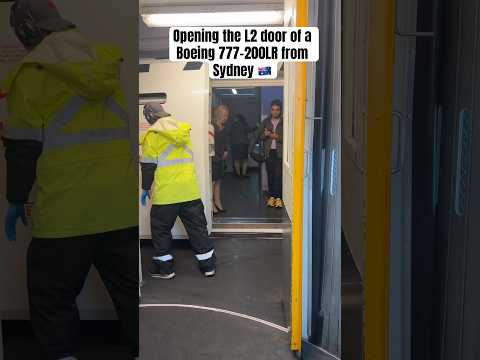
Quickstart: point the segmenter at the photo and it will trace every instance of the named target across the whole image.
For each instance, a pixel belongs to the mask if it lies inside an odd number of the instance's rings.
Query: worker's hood
[[[71,87],[76,94],[88,99],[97,100],[105,98],[111,95],[119,85],[119,64],[123,61],[121,51],[116,47],[109,45],[92,46],[76,29],[53,33],[45,38],[34,50],[27,55],[18,68],[17,73],[24,64],[37,64],[54,76],[59,78]],[[16,71],[7,80],[6,87],[7,93],[14,82],[16,75]]]
[[[154,132],[164,138],[170,143],[177,145],[186,145],[190,139],[191,125],[177,120],[173,116],[168,116],[159,119],[148,129],[147,134],[150,132]]]

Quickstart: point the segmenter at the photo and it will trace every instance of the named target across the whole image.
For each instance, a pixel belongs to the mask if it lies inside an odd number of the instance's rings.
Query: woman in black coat
[[[228,155],[227,142],[227,134],[226,125],[229,115],[229,111],[228,107],[224,105],[220,105],[215,109],[213,125],[215,130],[214,131],[215,153],[212,159],[212,174],[213,212],[215,214],[225,211],[222,204],[221,195],[221,181],[224,176],[225,161]]]
[[[256,127],[250,127],[247,122],[244,116],[240,114],[236,114],[234,118],[231,126],[229,130],[230,140],[232,153],[232,157],[234,161],[235,174],[240,177],[248,177],[247,173],[248,167],[248,163],[249,155],[248,157],[249,143],[249,133],[250,133],[256,130]]]

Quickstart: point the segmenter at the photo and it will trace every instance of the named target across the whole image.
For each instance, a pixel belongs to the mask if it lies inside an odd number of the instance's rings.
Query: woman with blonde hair
[[[227,132],[225,126],[229,116],[229,108],[225,105],[220,105],[215,109],[213,122],[214,130],[214,143],[215,153],[212,160],[213,204],[213,213],[216,214],[219,212],[225,212],[221,199],[221,181],[224,175],[225,161],[228,155],[227,142]]]

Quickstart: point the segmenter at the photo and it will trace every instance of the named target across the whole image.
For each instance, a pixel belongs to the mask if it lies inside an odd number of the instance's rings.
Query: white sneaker
[[[216,271],[214,268],[213,270],[204,272],[204,274],[206,277],[210,277],[215,275]]]

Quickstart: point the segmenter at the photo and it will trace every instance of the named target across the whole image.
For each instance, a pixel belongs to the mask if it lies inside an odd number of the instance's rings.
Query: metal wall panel
[[[364,259],[364,236],[366,175],[365,170],[366,141],[365,134],[367,122],[367,68],[368,50],[367,46],[368,28],[368,0],[343,0],[342,5],[342,96],[342,159],[341,164],[343,176],[342,181],[342,228],[358,269],[363,277]]]
[[[438,330],[435,334],[434,353],[432,358],[444,360],[471,360],[480,358],[480,344],[477,337],[480,332],[480,289],[478,285],[480,246],[479,240],[480,236],[479,216],[480,210],[480,133],[479,119],[480,113],[480,42],[479,38],[480,24],[480,4],[475,0],[466,0],[456,1],[450,0],[445,2],[445,41],[442,55],[445,62],[443,84],[443,97],[445,130],[443,139],[441,181],[438,224],[439,228],[438,276],[439,304],[436,310]]]
[[[396,54],[395,69],[392,153],[391,198],[390,261],[390,334],[390,344],[389,348],[390,360],[406,360],[410,358],[411,257],[412,159],[412,142],[413,104],[415,65],[416,37],[412,36],[403,36],[400,32],[415,32],[417,28],[417,0],[406,0],[397,3],[397,27],[399,34],[396,35]]]

